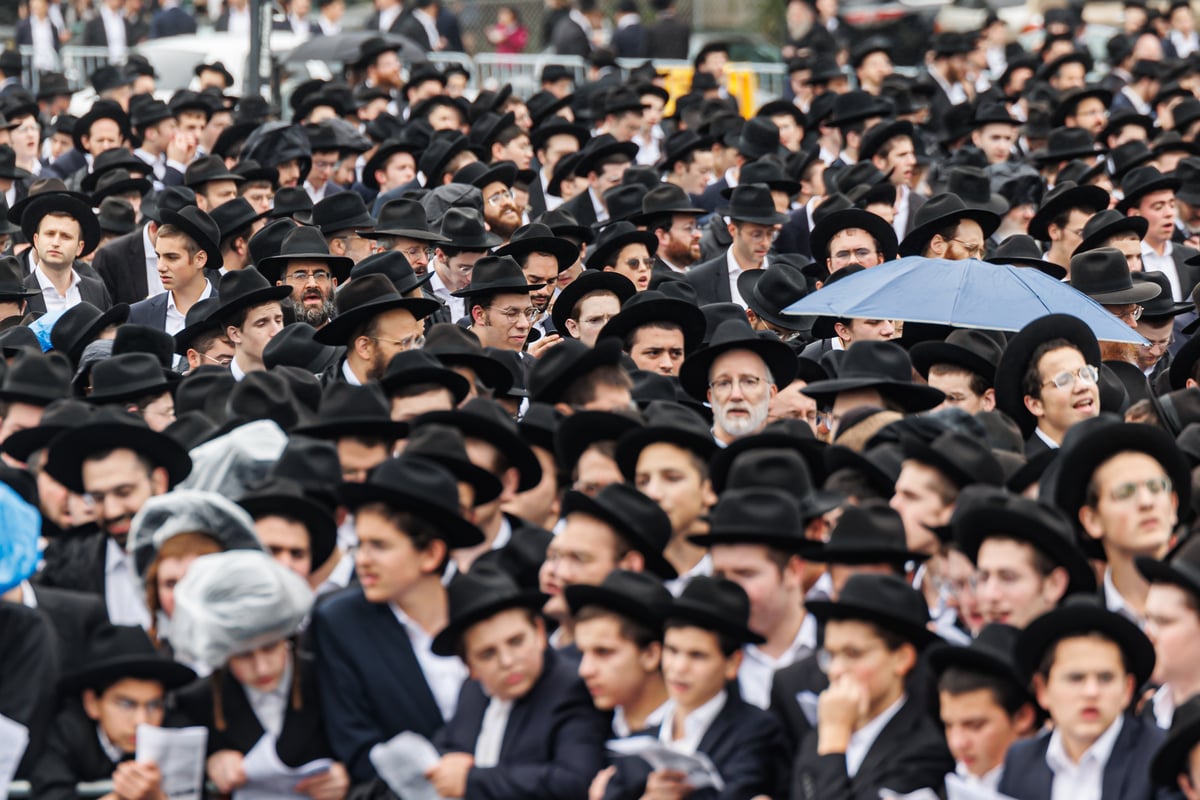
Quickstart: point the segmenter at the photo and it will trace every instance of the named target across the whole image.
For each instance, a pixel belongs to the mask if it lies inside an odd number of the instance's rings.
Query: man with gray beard
[[[706,347],[688,356],[680,369],[679,378],[682,387],[693,397],[710,405],[713,412],[713,435],[720,446],[726,446],[739,438],[759,433],[766,425],[770,402],[781,386],[789,386],[795,378],[798,367],[796,356],[786,344],[774,337],[767,338],[757,335],[745,319],[733,319],[720,324]]]
[[[324,238],[317,229],[310,226],[302,226],[288,233],[281,245],[279,255],[264,259],[256,266],[264,276],[278,286],[288,285],[293,293],[282,302],[284,306],[292,310],[296,320],[319,328],[334,317],[334,292],[339,283],[346,280],[354,264],[350,257],[332,255]]]

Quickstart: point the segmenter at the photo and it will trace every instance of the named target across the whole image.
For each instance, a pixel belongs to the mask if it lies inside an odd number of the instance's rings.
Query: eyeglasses
[[[694,223],[689,223],[682,226],[672,226],[671,230],[679,231],[687,236],[691,236],[700,231],[699,226]]]
[[[432,248],[410,247],[409,249],[399,251],[411,261],[416,259],[423,254],[426,259],[432,259],[436,251]]]
[[[1142,346],[1149,350],[1163,350],[1167,348],[1173,343],[1174,339],[1173,333],[1164,339],[1148,339],[1146,344]]]
[[[315,160],[312,161],[312,167],[322,169],[329,170],[335,168],[338,162],[337,161]]]
[[[218,365],[225,367],[229,367],[233,360],[233,356],[226,356],[214,357],[204,353],[200,353],[201,358]]]
[[[972,594],[977,590],[978,584],[977,576],[972,575],[964,579],[950,579],[939,577],[932,578],[932,584],[940,596],[959,597],[965,594]]]
[[[1112,500],[1120,502],[1131,499],[1137,494],[1139,489],[1143,487],[1147,489],[1151,496],[1156,496],[1171,491],[1173,486],[1170,479],[1164,476],[1137,482],[1125,482],[1113,487],[1109,494]]]
[[[648,257],[643,259],[635,258],[631,258],[627,259],[623,262],[626,267],[633,270],[637,270],[641,269],[646,270],[652,270],[654,262],[654,259]]]
[[[1110,307],[1111,312],[1120,319],[1130,321],[1136,322],[1140,320],[1144,312],[1144,306],[1133,304],[1124,306]]]
[[[758,242],[766,240],[773,242],[777,239],[779,231],[772,229],[770,230],[756,230],[746,231],[744,235],[750,240],[754,242]]]
[[[518,318],[523,316],[526,320],[531,322],[540,314],[536,308],[531,306],[523,309],[507,308],[509,309],[497,309],[494,307],[487,307],[491,310],[496,311],[502,316],[511,324],[515,324]]]
[[[298,270],[285,276],[288,282],[304,284],[312,280],[318,283],[325,283],[329,281],[331,277],[331,273],[323,270],[312,271],[312,272]]]
[[[1059,373],[1048,381],[1042,382],[1042,386],[1052,385],[1060,389],[1068,389],[1073,387],[1078,379],[1086,385],[1095,384],[1098,379],[1099,372],[1097,367],[1090,365],[1084,365],[1074,372],[1066,371]]]
[[[983,242],[967,242],[957,238],[952,238],[950,241],[957,243],[965,250],[968,256],[982,255],[985,246]]]
[[[368,338],[374,341],[394,345],[403,350],[421,349],[426,341],[424,335],[419,335],[397,340],[373,336]]]
[[[514,192],[510,189],[504,189],[489,196],[487,199],[488,204],[494,207],[499,206],[506,200],[512,201],[515,197]]]
[[[849,263],[853,262],[861,264],[879,251],[866,248],[858,248],[854,250],[846,250],[840,251],[831,255],[831,259],[836,262],[843,263]]]
[[[744,394],[752,393],[759,389],[765,382],[761,377],[753,376],[742,376],[735,380],[739,389]],[[710,382],[709,386],[715,394],[726,394],[731,391],[735,381],[728,378],[723,378]]]

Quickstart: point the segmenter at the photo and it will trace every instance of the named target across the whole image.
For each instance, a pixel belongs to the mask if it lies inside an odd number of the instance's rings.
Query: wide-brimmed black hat
[[[1114,456],[1126,452],[1144,453],[1159,463],[1172,483],[1172,491],[1178,496],[1180,509],[1188,509],[1191,495],[1190,467],[1171,434],[1157,425],[1099,420],[1090,425],[1083,435],[1076,437],[1060,454],[1054,501],[1070,518],[1075,519],[1080,508],[1085,504],[1094,473],[1102,463]]]
[[[694,453],[704,460],[708,460],[717,447],[709,425],[694,411],[675,402],[653,401],[643,411],[647,424],[629,431],[618,439],[615,457],[617,464],[627,481],[633,482],[640,453],[648,446],[658,443],[669,443]]]
[[[559,345],[544,353],[529,370],[526,386],[531,400],[551,404],[561,402],[564,394],[574,383],[598,368],[615,366],[621,362],[622,354],[620,342],[613,338],[601,338],[590,348],[576,339],[564,339]]]
[[[808,294],[808,282],[803,270],[785,260],[776,258],[766,269],[745,270],[737,278],[738,290],[748,307],[760,318],[785,330],[796,330],[804,325],[798,317],[782,314],[785,308]]]
[[[278,516],[299,522],[308,530],[311,567],[314,571],[320,569],[328,560],[333,553],[337,542],[337,525],[335,517],[327,506],[310,498],[300,483],[285,478],[275,477],[257,485],[236,501],[256,521],[265,517]]]
[[[912,363],[905,349],[892,342],[873,341],[857,343],[847,350],[839,365],[837,376],[830,380],[811,383],[801,391],[823,405],[832,404],[838,393],[863,389],[875,389],[886,398],[892,400],[911,413],[927,410],[940,404],[945,399],[942,392],[926,385],[914,383],[912,379]]]
[[[275,196],[274,204],[267,216],[273,220],[287,219],[306,224],[311,224],[313,204],[308,194],[302,187],[281,187]]]
[[[775,156],[765,156],[757,160],[744,165],[739,174],[739,182],[747,184],[765,184],[773,191],[783,192],[791,198],[798,194],[801,188],[799,182],[792,179],[784,168],[782,160]],[[726,187],[720,191],[721,197],[728,201],[737,187]]]
[[[899,635],[919,650],[939,640],[938,636],[927,627],[930,620],[929,610],[923,595],[902,578],[894,575],[855,574],[850,576],[839,594],[838,600],[816,600],[807,602],[806,607],[820,622],[837,621],[863,621],[877,625],[882,629]]]
[[[828,246],[834,235],[843,230],[854,228],[865,230],[876,242],[879,250],[886,261],[895,260],[899,251],[899,246],[894,228],[886,220],[871,212],[855,208],[848,208],[825,215],[814,226],[810,236],[810,245],[813,259],[823,266],[829,257]]]
[[[659,169],[670,172],[674,164],[682,160],[694,151],[711,147],[712,140],[697,133],[693,130],[687,129],[673,133],[665,139],[663,147],[663,157],[658,165]]]
[[[178,211],[162,210],[160,222],[165,225],[169,224],[183,231],[207,256],[206,269],[219,269],[224,265],[220,247],[221,235],[218,225],[209,215],[197,207],[188,207]]]
[[[119,104],[115,100],[101,99],[93,103],[90,109],[75,122],[73,136],[73,141],[76,149],[81,152],[86,152],[86,148],[83,144],[82,139],[85,135],[90,136],[90,128],[97,121],[101,119],[109,119],[117,123],[122,135],[126,140],[130,139],[132,133],[128,116]]]
[[[1159,171],[1157,167],[1151,166],[1142,166],[1130,171],[1121,183],[1121,188],[1123,196],[1116,206],[1116,210],[1124,214],[1131,208],[1137,206],[1143,196],[1154,192],[1178,190],[1182,184],[1176,176],[1170,173],[1165,174]]]
[[[1073,252],[1073,256],[1102,246],[1113,237],[1122,233],[1133,233],[1141,240],[1148,230],[1148,220],[1143,216],[1127,216],[1118,210],[1105,208],[1089,218],[1082,230],[1082,242]]]
[[[579,459],[588,448],[600,442],[615,442],[624,434],[643,425],[644,421],[639,414],[629,411],[591,411],[585,410],[563,417],[553,432],[552,451],[560,468],[568,472],[574,469]]]
[[[707,400],[712,363],[722,355],[731,351],[744,350],[752,352],[763,360],[777,387],[786,387],[794,380],[797,370],[796,356],[791,348],[777,338],[768,339],[758,336],[745,320],[731,320],[720,324],[706,346],[690,355],[684,360],[679,373],[680,384],[690,396],[702,402]]]
[[[1018,424],[1027,438],[1037,426],[1037,420],[1024,405],[1024,376],[1034,352],[1041,344],[1059,338],[1065,339],[1079,349],[1087,363],[1099,367],[1101,360],[1100,348],[1095,335],[1085,323],[1074,316],[1066,314],[1050,314],[1032,321],[1010,338],[997,368],[995,381],[996,405]]]
[[[511,256],[519,262],[531,253],[542,253],[554,256],[560,273],[574,265],[579,255],[579,248],[573,243],[555,236],[551,229],[546,224],[534,222],[520,227],[512,235],[508,242],[494,251],[495,256]]]
[[[718,209],[717,213],[738,222],[747,222],[765,225],[777,225],[787,221],[787,215],[777,212],[769,187],[765,184],[739,184],[731,194],[729,205]]]
[[[472,505],[476,507],[497,500],[502,490],[502,484],[497,476],[472,462],[467,451],[466,440],[461,431],[451,426],[435,423],[424,423],[409,436],[405,444],[405,454],[427,459],[438,464],[450,472],[459,483],[468,483],[473,489]]]
[[[599,171],[601,162],[611,157],[618,156],[626,157],[632,162],[638,151],[638,145],[633,142],[619,142],[610,134],[602,134],[591,139],[588,143],[579,153],[579,159],[575,167],[575,174],[583,177],[594,171]]]
[[[1109,194],[1100,187],[1092,185],[1077,185],[1069,181],[1062,181],[1046,194],[1038,210],[1030,222],[1028,229],[1029,235],[1040,241],[1050,241],[1048,225],[1056,218],[1074,208],[1081,208],[1093,213],[1107,208],[1109,201]]]
[[[937,364],[948,364],[965,369],[984,378],[991,384],[1004,348],[1002,343],[984,331],[973,329],[955,329],[942,341],[919,342],[909,352],[914,368],[927,380],[931,366]]]
[[[65,357],[57,353],[41,353],[27,352],[19,356],[7,369],[0,384],[0,401],[44,407],[55,401],[70,396],[72,367]]]
[[[1004,240],[987,259],[989,263],[1036,269],[1058,280],[1066,277],[1067,271],[1060,266],[1044,259],[1041,247],[1033,237],[1025,234],[1013,234]]]
[[[955,166],[950,171],[945,191],[960,197],[968,207],[985,209],[1002,217],[1009,209],[1009,204],[1003,195],[992,191],[990,178],[987,172],[981,168],[969,166]]]
[[[376,220],[370,214],[361,195],[352,191],[338,193],[325,198],[314,204],[312,212],[312,223],[325,237],[340,231],[356,229],[370,229],[376,227]]]
[[[255,267],[270,283],[276,283],[282,280],[289,264],[294,261],[319,262],[325,265],[340,284],[345,282],[355,264],[350,257],[331,255],[324,236],[317,228],[310,226],[300,226],[288,232],[281,244],[278,254],[264,259],[260,262],[255,263]]]
[[[97,630],[89,640],[83,667],[65,675],[59,680],[58,689],[65,695],[76,695],[87,689],[99,690],[123,679],[135,679],[160,683],[168,691],[187,685],[196,679],[196,673],[190,668],[159,654],[144,630],[138,626],[120,626],[108,625]]]
[[[226,166],[223,158],[214,155],[200,158],[189,165],[184,176],[184,185],[195,190],[202,185],[212,181],[233,181],[239,183],[245,181],[244,177],[229,170]]]
[[[622,249],[632,244],[643,244],[651,257],[657,252],[658,240],[656,234],[638,228],[632,223],[622,219],[605,226],[600,232],[595,246],[584,262],[589,269],[600,270],[615,263]]]
[[[378,502],[412,514],[431,523],[432,527],[451,549],[476,546],[485,538],[478,528],[461,516],[456,476],[444,467],[428,459],[410,455],[402,455],[386,460],[372,471],[364,483],[343,484],[338,490],[341,503],[352,511],[364,505]]]
[[[675,184],[664,183],[644,193],[642,198],[641,213],[632,215],[628,220],[636,225],[648,225],[662,218],[669,218],[675,214],[697,216],[705,214],[705,210],[697,207],[693,204],[687,192]]]
[[[130,352],[112,356],[97,363],[91,372],[92,392],[87,396],[90,402],[100,405],[130,402],[139,398],[159,395],[169,391],[179,381],[179,374],[163,368],[158,358],[150,353]]]
[[[1200,696],[1193,696],[1174,710],[1171,725],[1166,737],[1156,752],[1150,766],[1150,777],[1156,785],[1172,790],[1177,790],[1179,776],[1189,774],[1191,753],[1200,740]]]
[[[432,423],[444,424],[458,429],[465,437],[483,440],[501,453],[511,466],[517,469],[519,475],[518,492],[525,492],[541,483],[542,469],[536,455],[531,448],[521,437],[516,424],[499,403],[478,396],[452,411],[437,411],[424,414],[412,422],[414,430],[425,424]]]
[[[535,152],[546,147],[549,140],[555,136],[564,135],[574,138],[580,147],[585,146],[590,138],[590,131],[584,126],[575,124],[560,116],[554,116],[549,119],[539,118],[531,107],[530,112],[535,125],[530,132],[530,138]],[[553,102],[560,108],[571,103],[572,97],[555,98]]]
[[[507,393],[513,384],[513,374],[505,365],[488,355],[473,333],[453,323],[441,323],[430,326],[422,351],[437,357],[440,362],[451,369],[459,367],[471,370],[479,381],[501,396]]]
[[[16,431],[9,435],[0,447],[3,451],[21,463],[27,462],[33,453],[46,447],[58,435],[69,428],[85,424],[96,410],[94,406],[81,400],[64,396],[46,406],[40,421],[37,426]]]
[[[393,236],[414,239],[418,241],[434,243],[449,243],[448,238],[430,229],[425,209],[418,200],[398,199],[387,202],[380,210],[374,231],[361,231],[357,234],[363,238],[375,239],[385,236]]]
[[[130,449],[144,456],[156,466],[164,468],[167,474],[169,486],[174,486],[187,477],[193,465],[186,450],[174,440],[165,435],[151,430],[141,418],[116,407],[107,407],[98,410],[86,424],[65,431],[50,444],[45,468],[48,473],[71,491],[81,494],[86,491],[82,478],[83,463],[92,454],[109,452],[116,449]]]
[[[551,318],[557,333],[564,338],[574,338],[567,328],[566,323],[580,300],[592,292],[608,291],[614,294],[622,304],[639,293],[633,283],[625,276],[616,272],[591,269],[585,269],[580,275],[558,294],[551,313]]]
[[[19,260],[14,256],[0,256],[0,300],[11,302],[20,302],[40,293],[39,291],[27,289],[24,285],[25,271]]]
[[[887,142],[897,137],[906,137],[916,142],[915,127],[910,120],[884,120],[872,126],[863,133],[860,146],[859,155],[859,161],[870,161]]]
[[[898,253],[903,256],[920,255],[933,237],[963,219],[973,220],[979,224],[985,241],[997,228],[1001,219],[999,215],[991,211],[967,206],[959,196],[948,193],[933,196],[916,211],[914,227],[899,244]]]
[[[614,530],[644,557],[646,570],[664,580],[671,580],[679,576],[677,572],[664,557],[663,553],[672,536],[671,522],[665,511],[654,501],[628,484],[616,483],[602,488],[594,498],[581,492],[568,491],[563,500],[561,516],[565,518],[572,514],[581,513],[599,520]]]
[[[1004,479],[1003,469],[985,441],[954,431],[945,431],[929,442],[917,437],[902,437],[902,447],[905,459],[915,461],[934,468],[961,489],[974,484],[982,484],[998,487],[1003,485]]]
[[[1098,633],[1110,639],[1119,646],[1137,687],[1144,685],[1150,678],[1156,659],[1153,645],[1136,623],[1124,616],[1105,608],[1100,597],[1088,594],[1080,594],[1067,597],[1061,605],[1032,621],[1022,632],[1018,640],[1015,653],[1023,678],[1029,680],[1038,670],[1046,654],[1064,638]]]
[[[355,279],[374,274],[382,275],[388,278],[399,293],[405,295],[426,285],[435,273],[432,269],[422,275],[417,275],[413,270],[406,256],[398,250],[388,250],[375,253],[358,262],[350,271],[349,278]]]
[[[1138,304],[1151,300],[1161,294],[1161,289],[1153,283],[1134,284],[1124,253],[1115,247],[1100,247],[1074,255],[1071,259],[1071,286],[1099,303],[1109,305]]]
[[[1015,540],[1027,543],[1046,556],[1056,565],[1065,568],[1068,577],[1067,593],[1096,591],[1095,573],[1085,555],[1078,545],[1071,522],[1059,509],[1044,503],[992,488],[972,487],[967,505],[961,513],[956,513],[952,521],[954,540],[965,556],[975,564],[981,546],[986,539],[996,537]]]
[[[928,556],[908,549],[903,522],[898,513],[885,502],[874,500],[854,506],[847,506],[831,532],[828,540],[820,550],[807,556],[810,561],[844,565],[891,564],[902,570],[906,563],[925,560]],[[841,450],[846,448],[829,448]]]
[[[710,515],[710,528],[705,534],[687,537],[692,543],[706,548],[719,545],[761,544],[777,550],[804,555],[821,549],[822,543],[805,538],[804,531],[806,521],[794,495],[779,488],[771,487],[731,488],[723,492]]]
[[[706,322],[703,312],[695,304],[669,296],[658,290],[646,290],[625,299],[620,312],[609,320],[600,332],[598,340],[613,337],[623,342],[625,338],[642,326],[657,322],[667,322],[679,325],[683,334],[685,352],[689,353],[701,344],[706,330]]]
[[[1019,689],[1033,704],[1034,699],[1014,657],[1014,652],[1021,629],[1001,623],[992,623],[985,626],[969,644],[939,646],[930,651],[928,659],[931,668],[937,676],[951,668],[959,668],[974,673],[981,673],[1006,680]]]
[[[180,355],[185,355],[198,337],[219,327],[212,314],[219,306],[219,297],[210,297],[198,301],[191,306],[185,317],[185,326],[174,335],[175,345],[174,352]]]
[[[1077,158],[1094,157],[1105,152],[1104,148],[1098,145],[1087,130],[1080,128],[1061,128],[1050,129],[1045,146],[1030,153],[1030,158],[1036,166],[1055,164]]]
[[[237,233],[246,229],[255,222],[266,217],[270,211],[259,211],[254,207],[243,197],[238,197],[224,203],[213,209],[209,215],[217,227],[220,242],[224,242]]]
[[[1169,554],[1162,560],[1146,556],[1135,556],[1135,565],[1145,580],[1151,583],[1159,583],[1178,587],[1194,598],[1200,598],[1200,545],[1196,540],[1188,539],[1173,552]]]
[[[612,570],[599,585],[585,584],[575,584],[564,588],[564,596],[572,615],[577,615],[583,607],[594,606],[611,611],[658,631],[666,618],[666,613],[672,602],[672,597],[659,578],[644,572],[633,572],[625,570]]]
[[[220,322],[237,312],[275,301],[281,301],[292,294],[292,288],[286,285],[282,286],[273,285],[259,271],[252,269],[230,271],[221,276],[218,286],[219,304],[211,313],[212,318]]]
[[[502,256],[486,256],[476,262],[472,271],[471,281],[468,286],[451,294],[457,297],[469,297],[476,294],[498,292],[503,293],[526,294],[542,289],[546,284],[528,284],[521,267],[512,257]]]
[[[31,242],[42,219],[50,213],[66,214],[74,219],[80,224],[83,248],[78,257],[85,257],[96,249],[104,235],[93,212],[90,200],[71,192],[48,191],[26,199],[29,200],[20,211],[20,223],[21,230],[27,241]],[[17,203],[10,210],[10,217],[23,204]]]
[[[313,438],[334,440],[355,436],[373,439],[395,440],[405,437],[409,427],[403,422],[395,422],[391,419],[388,401],[380,387],[375,384],[355,386],[339,381],[327,386],[321,397],[319,413],[314,423],[294,429],[294,433],[309,436]]]
[[[448,657],[457,653],[461,640],[471,627],[504,611],[517,608],[538,612],[549,598],[545,593],[523,590],[508,573],[491,564],[479,564],[469,572],[456,575],[447,588],[449,611],[449,624],[434,637],[431,648],[435,654]]]
[[[681,594],[667,609],[666,617],[669,622],[677,622],[716,632],[722,637],[738,643],[763,644],[766,639],[749,628],[750,600],[741,586],[724,578],[704,576],[697,576],[690,581]]]
[[[384,169],[391,156],[400,153],[409,153],[415,160],[423,149],[423,145],[416,136],[407,136],[403,135],[385,140],[372,155],[363,166],[362,177],[363,184],[376,191],[381,189],[375,175],[376,171]]]
[[[278,366],[289,366],[301,368],[315,375],[320,375],[336,365],[345,353],[345,348],[324,345],[313,340],[317,329],[307,323],[295,322],[287,325],[268,342],[263,351],[263,360],[268,370]],[[176,334],[177,344],[180,334]]]
[[[470,385],[466,378],[446,366],[434,355],[422,349],[401,352],[393,356],[379,382],[385,393],[389,394],[407,387],[425,384],[433,384],[444,388],[452,394],[454,407],[462,402],[470,392]]]
[[[152,183],[144,177],[133,177],[126,168],[116,168],[105,171],[94,184],[94,188],[90,196],[93,204],[97,205],[105,198],[116,195],[124,195],[131,192],[143,197],[152,189]]]
[[[442,218],[439,234],[456,249],[474,252],[487,251],[503,242],[501,237],[488,231],[480,212],[471,208],[459,208],[455,207],[446,211]],[[472,274],[472,285],[478,278],[478,265]]]
[[[390,280],[382,275],[368,275],[352,281],[341,288],[335,296],[336,317],[314,334],[314,340],[322,344],[337,345],[346,345],[351,334],[366,321],[386,312],[397,310],[406,310],[418,321],[436,312],[442,305],[435,299],[405,297],[398,293]]]
[[[1091,98],[1100,99],[1105,109],[1110,108],[1113,98],[1113,93],[1104,87],[1097,85],[1093,85],[1079,88],[1065,93],[1055,106],[1051,118],[1051,124],[1056,127],[1065,125],[1067,117],[1074,115],[1080,103],[1085,100]]]
[[[1176,316],[1194,311],[1196,306],[1189,302],[1174,302],[1169,278],[1164,272],[1134,272],[1131,276],[1135,285],[1144,284],[1151,284],[1158,287],[1161,293],[1156,297],[1142,303],[1143,307],[1142,319],[1157,323],[1162,323]]]
[[[83,301],[65,311],[51,329],[50,339],[53,350],[64,354],[76,365],[85,347],[99,336],[106,328],[122,324],[129,318],[129,304],[119,303],[104,311],[87,302]]]

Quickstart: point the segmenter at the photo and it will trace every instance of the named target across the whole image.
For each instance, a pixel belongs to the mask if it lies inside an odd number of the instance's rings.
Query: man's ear
[[[196,252],[195,260],[198,267],[202,270],[207,266],[208,260],[208,255],[207,251],[201,249]]]
[[[89,688],[84,690],[82,694],[82,701],[85,712],[90,719],[98,722],[100,715],[100,701],[94,690]]]

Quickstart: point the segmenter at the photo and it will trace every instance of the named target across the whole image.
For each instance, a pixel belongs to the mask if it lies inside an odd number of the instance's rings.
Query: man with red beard
[[[256,268],[275,286],[290,286],[293,292],[283,303],[293,308],[297,320],[319,328],[332,318],[334,307],[333,299],[337,285],[345,281],[354,265],[352,258],[331,254],[323,236],[312,226],[303,226],[295,229],[284,238],[279,255],[264,259]]]
[[[670,183],[665,183],[645,193],[642,203],[642,214],[634,218],[635,224],[645,224],[648,230],[656,235],[658,242],[653,271],[661,275],[672,273],[685,273],[691,266],[699,261],[701,256],[701,231],[697,220],[705,211],[693,205],[689,196],[680,186]]]

